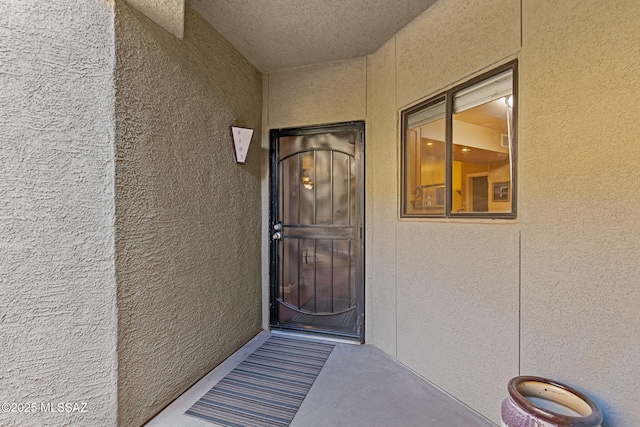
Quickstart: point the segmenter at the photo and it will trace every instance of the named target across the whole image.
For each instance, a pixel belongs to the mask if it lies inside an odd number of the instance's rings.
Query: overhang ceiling
[[[437,0],[188,0],[189,4],[242,53],[255,66],[264,73],[282,69],[363,56],[374,52],[410,21],[432,5]]]

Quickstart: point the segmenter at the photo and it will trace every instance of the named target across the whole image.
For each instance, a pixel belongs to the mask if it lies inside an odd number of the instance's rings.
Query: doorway
[[[488,190],[488,174],[469,174],[469,182],[471,198],[469,206],[470,206],[469,212],[488,212],[489,191]]]
[[[354,338],[364,339],[364,122],[345,123],[292,129],[271,130],[270,222],[270,328],[304,331]]]

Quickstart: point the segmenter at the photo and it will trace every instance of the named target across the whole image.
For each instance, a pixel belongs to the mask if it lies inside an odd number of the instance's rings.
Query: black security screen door
[[[364,122],[347,123],[295,129],[275,130],[271,131],[271,209],[270,228],[271,250],[271,279],[270,318],[272,328],[310,331],[363,339],[364,249],[364,226],[363,222],[364,192],[363,166]]]

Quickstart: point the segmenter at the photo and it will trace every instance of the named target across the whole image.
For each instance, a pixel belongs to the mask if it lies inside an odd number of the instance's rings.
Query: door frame
[[[474,212],[473,201],[473,180],[474,178],[486,176],[487,178],[487,184],[489,184],[489,172],[486,171],[482,172],[472,173],[466,175],[467,179],[467,192],[466,190],[467,195],[466,200],[467,212]],[[487,194],[487,203],[489,203],[489,191]]]
[[[364,343],[365,331],[365,205],[365,121],[351,121],[300,127],[271,129],[269,136],[269,218],[267,236],[269,243],[269,329],[287,330],[295,332],[307,332],[344,338],[357,339],[360,343]],[[356,155],[359,155],[357,174],[357,193],[359,197],[357,201],[358,211],[357,219],[359,226],[359,256],[356,262],[356,298],[358,330],[356,335],[346,335],[338,332],[300,328],[287,325],[276,325],[278,317],[277,291],[278,285],[277,240],[272,239],[273,228],[278,219],[278,201],[277,197],[279,148],[278,141],[279,137],[312,135],[335,131],[344,131],[347,130],[356,130],[361,137],[356,143]]]

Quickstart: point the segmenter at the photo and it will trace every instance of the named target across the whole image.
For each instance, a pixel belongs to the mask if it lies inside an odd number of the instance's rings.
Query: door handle
[[[273,226],[273,230],[274,228],[275,232],[272,236],[272,239],[275,240],[282,240],[283,236],[282,231],[282,223],[278,222],[276,222]]]

